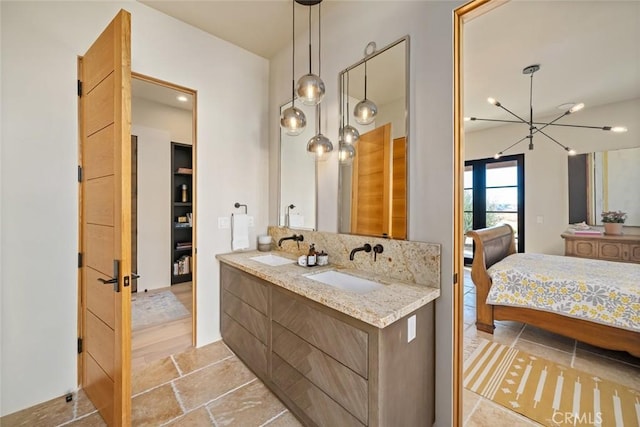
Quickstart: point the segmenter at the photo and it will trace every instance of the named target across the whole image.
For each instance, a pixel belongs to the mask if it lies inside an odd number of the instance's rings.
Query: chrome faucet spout
[[[354,257],[357,252],[362,251],[369,253],[372,249],[372,247],[369,243],[365,243],[362,247],[358,247],[353,249],[350,253],[349,259],[352,261],[354,260]]]

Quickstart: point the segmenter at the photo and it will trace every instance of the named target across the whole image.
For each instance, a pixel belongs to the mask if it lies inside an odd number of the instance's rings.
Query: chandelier
[[[608,131],[619,133],[626,132],[628,128],[620,126],[592,126],[557,123],[561,118],[579,111],[584,108],[584,104],[580,103],[574,104],[558,117],[548,122],[536,122],[533,118],[533,105],[532,101],[533,89],[533,78],[535,73],[541,69],[539,63],[525,67],[522,71],[523,74],[530,75],[530,86],[529,109],[530,113],[528,121],[507,108],[494,98],[488,98],[487,101],[491,104],[502,109],[518,120],[512,120],[492,119],[473,117],[465,117],[464,121],[481,121],[505,123],[522,123],[528,126],[529,131],[528,134],[506,148],[494,155],[494,159],[498,159],[508,150],[525,140],[529,139],[528,150],[534,150],[533,136],[538,133],[543,135],[564,149],[570,155],[575,155],[576,151],[561,143],[544,131],[545,128],[553,126],[593,129]]]

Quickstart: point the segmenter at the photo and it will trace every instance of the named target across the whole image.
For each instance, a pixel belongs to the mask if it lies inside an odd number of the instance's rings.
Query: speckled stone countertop
[[[249,251],[215,255],[218,260],[302,296],[377,327],[384,328],[406,315],[436,299],[441,294],[438,288],[404,282],[398,279],[387,278],[368,271],[351,269],[330,264],[326,266],[304,267],[297,265],[295,255],[282,251],[265,252]],[[359,294],[343,290],[310,279],[304,276],[328,270],[336,270],[381,283],[385,287],[363,294]],[[270,266],[251,259],[268,253],[293,260],[291,264],[276,266]]]

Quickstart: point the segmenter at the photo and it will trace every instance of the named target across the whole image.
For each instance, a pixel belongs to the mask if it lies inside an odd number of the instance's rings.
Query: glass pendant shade
[[[307,145],[307,151],[315,156],[317,160],[326,160],[329,154],[333,149],[333,145],[329,139],[320,133],[310,139]]]
[[[350,125],[346,125],[343,129],[342,134],[342,142],[346,143],[347,144],[353,144],[357,142],[360,136],[360,135],[357,129]]]
[[[306,105],[313,106],[319,104],[324,96],[325,92],[325,85],[321,78],[315,74],[309,73],[301,77],[298,81],[296,91],[301,102]]]
[[[280,120],[280,124],[287,134],[291,136],[296,136],[302,133],[306,126],[306,117],[304,113],[299,109],[295,107],[290,107],[285,109],[282,113]]]
[[[354,109],[354,115],[356,122],[363,125],[367,125],[372,123],[377,115],[378,109],[375,103],[367,99],[364,99],[358,103]]]
[[[351,144],[344,143],[340,143],[338,153],[339,163],[346,165],[352,164],[354,158],[356,153],[355,147]]]

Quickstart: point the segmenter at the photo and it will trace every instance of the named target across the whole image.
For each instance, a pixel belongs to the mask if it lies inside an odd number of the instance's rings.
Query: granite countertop
[[[397,320],[436,299],[440,296],[440,289],[377,276],[367,271],[346,268],[330,264],[326,266],[304,267],[298,265],[294,255],[279,251],[267,252],[247,251],[215,255],[218,260],[304,297],[379,328],[384,328]],[[364,294],[360,294],[343,290],[309,279],[304,275],[319,273],[328,270],[336,270],[381,283],[385,287]],[[270,254],[290,259],[294,263],[278,266],[269,266],[249,258]]]

